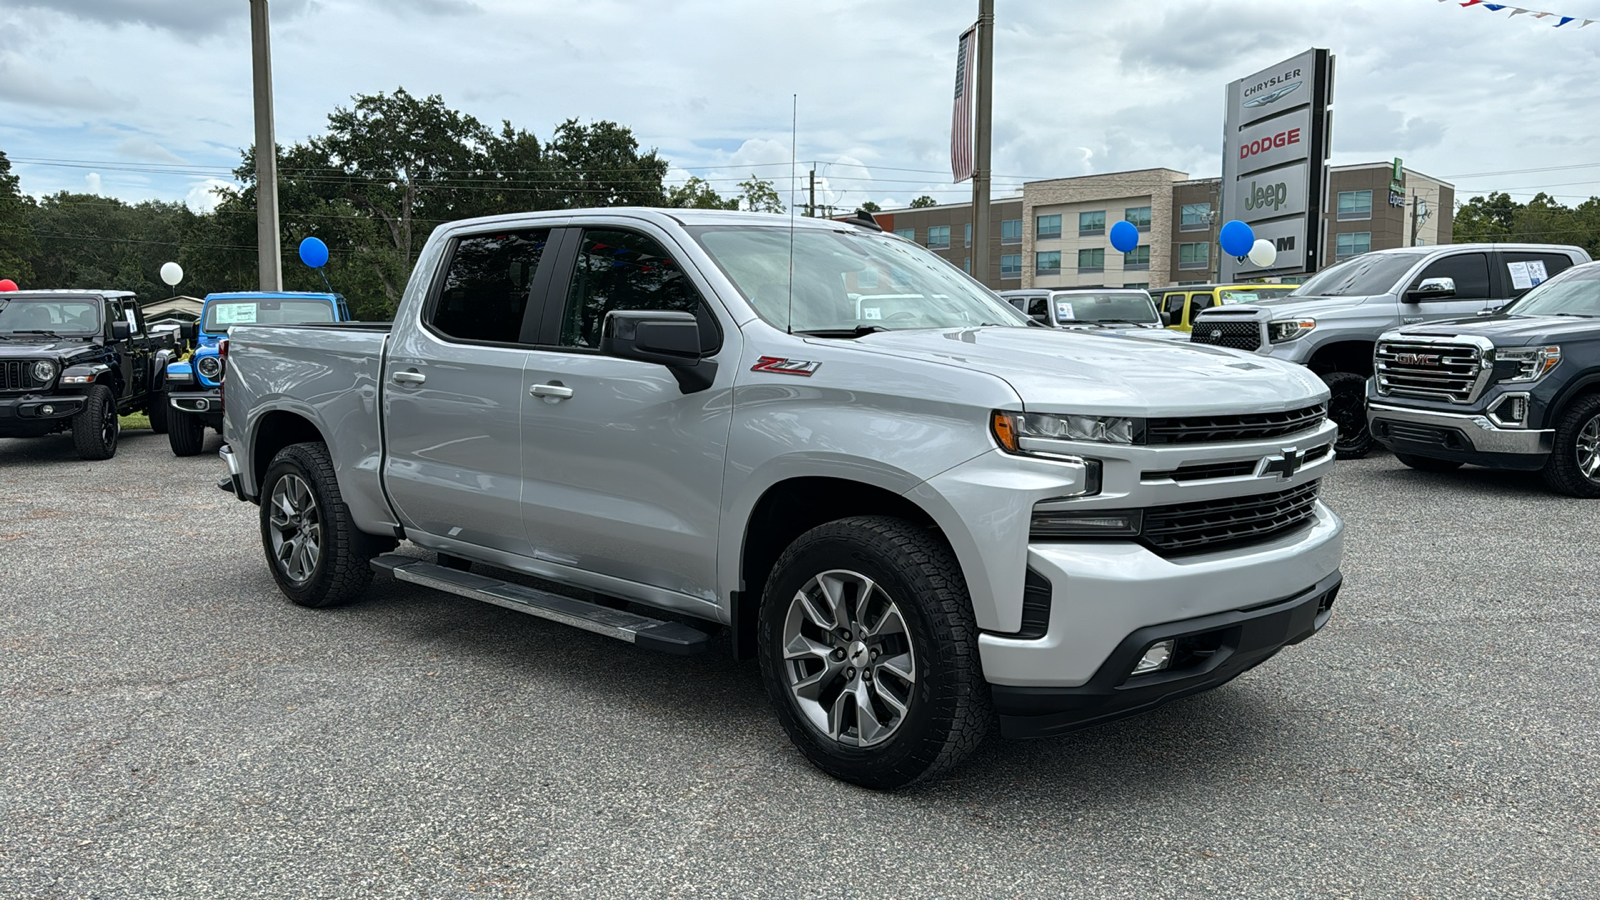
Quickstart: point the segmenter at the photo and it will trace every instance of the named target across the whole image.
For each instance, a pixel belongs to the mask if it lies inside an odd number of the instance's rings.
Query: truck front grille
[[[1423,342],[1383,341],[1378,344],[1375,356],[1375,372],[1379,394],[1387,396],[1401,396],[1430,400],[1442,400],[1454,403],[1469,403],[1475,400],[1482,387],[1484,371],[1478,346]]]
[[[1191,332],[1191,342],[1221,346],[1246,351],[1256,351],[1261,345],[1261,325],[1256,321],[1212,321],[1202,320],[1195,323]]]
[[[1147,444],[1181,444],[1260,440],[1284,436],[1315,428],[1321,425],[1326,416],[1326,409],[1321,403],[1298,409],[1280,412],[1235,415],[1165,418],[1151,419],[1146,422],[1145,440]]]
[[[36,361],[32,360],[0,361],[0,391],[18,392],[37,389],[41,387],[34,378],[33,371]]]
[[[1168,557],[1217,550],[1265,541],[1302,526],[1313,517],[1320,481],[1312,481],[1299,487],[1272,493],[1154,507],[1145,510],[1141,539],[1156,553]]]

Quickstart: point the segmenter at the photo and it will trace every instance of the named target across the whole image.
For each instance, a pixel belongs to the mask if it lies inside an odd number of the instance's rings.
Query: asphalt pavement
[[[723,648],[698,658],[661,657],[584,632],[380,578],[364,602],[331,612],[298,609],[279,595],[262,558],[254,508],[216,490],[217,457],[174,458],[164,437],[129,431],[113,461],[79,462],[68,438],[0,441],[0,897],[1020,897],[1574,897],[1600,894],[1600,548],[1593,537],[1600,504],[1551,496],[1534,476],[1469,469],[1449,475],[1414,473],[1386,454],[1339,464],[1323,495],[1349,524],[1344,587],[1327,630],[1223,688],[1138,717],[1055,740],[990,743],[950,778],[894,795],[833,782],[804,762],[770,712],[753,663],[733,663]]]

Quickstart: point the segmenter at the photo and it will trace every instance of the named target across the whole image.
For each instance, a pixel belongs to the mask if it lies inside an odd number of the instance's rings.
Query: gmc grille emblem
[[[1260,468],[1259,477],[1277,474],[1280,480],[1288,480],[1304,465],[1304,456],[1294,447],[1284,448],[1281,456],[1268,457],[1263,460]]]
[[[1395,355],[1396,364],[1427,367],[1438,366],[1441,356],[1428,354],[1410,353],[1403,353]]]

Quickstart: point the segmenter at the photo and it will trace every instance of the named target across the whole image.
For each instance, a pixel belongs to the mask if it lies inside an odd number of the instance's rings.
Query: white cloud
[[[214,178],[208,178],[194,183],[184,197],[184,203],[192,210],[198,213],[208,213],[214,211],[221,199],[215,192],[221,188],[226,188],[235,186],[232,182]]]
[[[95,172],[89,172],[84,178],[87,193],[98,195],[102,193],[102,180],[100,174]]]

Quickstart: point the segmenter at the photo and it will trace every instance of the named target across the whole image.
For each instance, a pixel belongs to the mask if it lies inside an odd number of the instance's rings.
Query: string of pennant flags
[[[1535,19],[1554,17],[1558,19],[1554,26],[1558,28],[1575,21],[1581,21],[1579,28],[1585,27],[1598,20],[1574,16],[1570,16],[1518,7],[1502,3],[1491,3],[1484,0],[1467,0],[1458,3],[1462,7],[1470,7],[1475,6],[1496,12],[1510,9],[1510,17],[1526,14],[1531,16]],[[1439,0],[1439,2],[1456,2],[1456,0]]]

